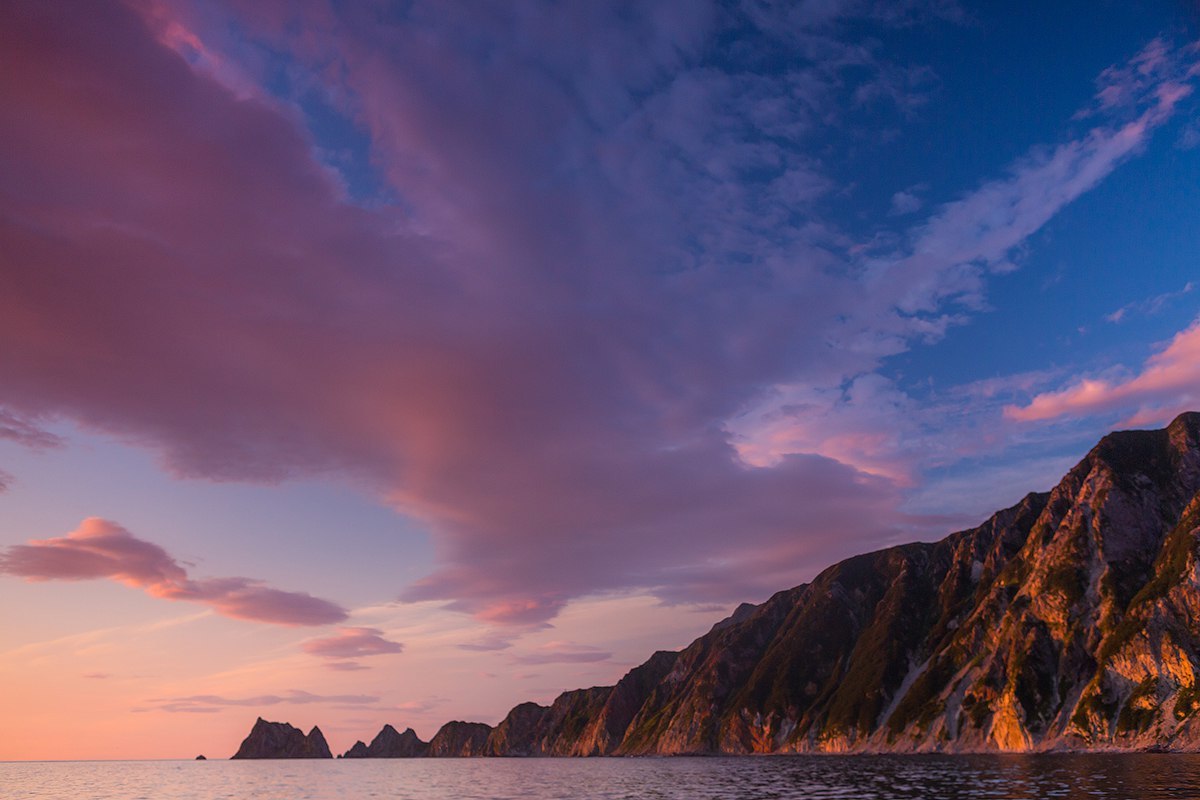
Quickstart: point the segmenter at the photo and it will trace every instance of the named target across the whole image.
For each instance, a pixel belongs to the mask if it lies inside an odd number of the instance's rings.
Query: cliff
[[[427,755],[431,757],[463,757],[484,755],[492,727],[483,723],[458,721],[452,721],[443,725],[429,742]]]
[[[849,559],[824,571],[812,583],[777,594],[744,619],[719,626],[679,654],[675,667],[656,687],[624,734],[618,753],[1012,751],[1078,749],[1200,749],[1200,688],[1195,683],[1200,651],[1200,579],[1197,552],[1200,518],[1200,415],[1185,413],[1164,430],[1114,433],[1104,438],[1049,494],[1033,494],[977,527],[932,544],[911,544]]]
[[[615,685],[564,692],[549,706],[518,704],[495,729],[479,723],[447,722],[430,743],[425,754],[506,756],[830,752],[941,752],[1166,749],[1200,751],[1200,414],[1189,412],[1161,430],[1117,432],[1104,437],[1049,493],[1033,493],[974,528],[952,534],[939,542],[907,544],[847,559],[824,570],[812,582],[778,593],[759,606],[746,604],[679,653],[658,652]]]
[[[286,723],[269,722],[259,717],[250,732],[232,758],[239,759],[329,758],[333,757],[319,727],[314,726],[307,736],[300,730]]]

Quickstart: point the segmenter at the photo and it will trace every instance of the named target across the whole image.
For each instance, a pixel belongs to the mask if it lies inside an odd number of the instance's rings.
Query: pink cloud
[[[398,653],[403,652],[403,644],[384,639],[382,630],[366,627],[342,627],[334,636],[313,639],[304,643],[303,648],[307,653],[329,659],[350,659],[368,656]]]
[[[330,602],[301,592],[287,592],[271,588],[258,581],[241,577],[193,580],[182,566],[161,547],[135,537],[119,525],[99,518],[89,518],[66,536],[11,546],[0,553],[0,573],[35,581],[109,579],[143,590],[155,597],[196,602],[211,606],[217,613],[233,618],[284,625],[320,625],[343,621],[347,616],[345,610]]]
[[[1181,412],[1200,408],[1200,319],[1176,335],[1164,349],[1148,358],[1139,373],[1125,379],[1083,378],[1062,389],[1038,394],[1025,406],[1012,405],[1005,408],[1005,415],[1011,419],[1024,422],[1045,420],[1068,416],[1083,416],[1115,412],[1129,414],[1125,424],[1140,425],[1165,422]]]

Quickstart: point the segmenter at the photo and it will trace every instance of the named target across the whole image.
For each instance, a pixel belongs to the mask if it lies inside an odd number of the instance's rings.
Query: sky
[[[759,602],[845,556],[970,527],[1031,491],[1046,490],[1109,429],[1160,426],[1200,403],[1200,7],[1190,2],[959,3],[954,0],[652,3],[257,0],[0,3],[0,759],[227,757],[259,716],[322,729],[337,753],[389,723],[428,738],[450,718],[497,723],[515,703],[614,681],[657,649],[680,649],[743,601]]]

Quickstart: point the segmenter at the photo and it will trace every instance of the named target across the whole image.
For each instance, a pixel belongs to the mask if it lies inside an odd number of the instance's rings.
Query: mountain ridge
[[[745,604],[677,654],[662,650],[612,686],[566,691],[549,706],[521,703],[495,728],[478,723],[448,723],[424,750],[430,756],[652,755],[829,752],[1017,752],[1059,750],[1200,750],[1200,451],[1200,414],[1188,411],[1161,430],[1113,432],[1104,437],[1048,492],[1027,494],[1020,502],[937,542],[903,544],[839,561],[805,584],[778,592],[759,606]]]

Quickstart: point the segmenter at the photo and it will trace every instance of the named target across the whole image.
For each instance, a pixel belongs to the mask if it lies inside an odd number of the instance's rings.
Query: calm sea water
[[[859,800],[914,798],[933,800],[1043,800],[1047,798],[1137,800],[1156,798],[1200,798],[1200,756],[1169,754],[1134,755],[753,757],[741,758],[357,760],[350,761],[22,762],[0,763],[0,796],[6,800],[52,798],[59,800],[208,800],[219,798],[252,798],[260,800],[356,800],[360,798],[411,798],[415,800],[548,800],[552,798],[647,798],[745,800],[764,798],[841,798]]]

